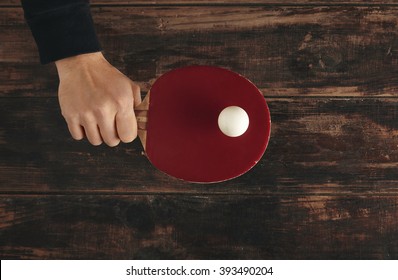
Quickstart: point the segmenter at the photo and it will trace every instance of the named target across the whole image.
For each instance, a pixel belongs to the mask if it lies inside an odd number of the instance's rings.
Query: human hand
[[[73,138],[77,140],[81,140],[86,136],[92,145],[100,145],[103,141],[108,145],[112,147],[118,145],[121,141],[125,143],[133,141],[137,135],[137,123],[134,111],[134,107],[141,103],[140,87],[124,75],[109,63],[104,57],[100,51],[96,53],[84,54],[55,61],[60,81],[58,95],[62,114],[66,121],[70,132]]]

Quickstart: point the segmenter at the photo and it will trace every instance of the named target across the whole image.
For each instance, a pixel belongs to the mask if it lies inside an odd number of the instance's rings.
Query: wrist
[[[104,60],[105,60],[104,56],[103,56],[102,52],[97,52],[93,53],[90,53],[78,55],[62,59],[55,61],[55,64],[60,78],[63,76],[67,75],[69,72],[74,71],[77,69],[81,69],[86,67],[95,65]]]

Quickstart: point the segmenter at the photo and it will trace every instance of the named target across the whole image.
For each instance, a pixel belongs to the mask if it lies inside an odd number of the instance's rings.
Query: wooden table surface
[[[5,259],[333,259],[398,259],[398,1],[325,1],[321,0],[181,1],[166,0],[152,1],[92,1],[92,12],[104,53],[111,63],[140,85],[145,93],[153,81],[162,74],[177,67],[194,64],[218,65],[245,75],[261,89],[269,105],[272,116],[272,136],[264,157],[249,173],[231,181],[208,185],[186,183],[169,177],[156,170],[143,155],[139,141],[114,148],[90,146],[87,141],[72,141],[60,112],[57,97],[58,80],[54,65],[40,66],[36,49],[18,0],[1,0],[0,8],[0,258]]]

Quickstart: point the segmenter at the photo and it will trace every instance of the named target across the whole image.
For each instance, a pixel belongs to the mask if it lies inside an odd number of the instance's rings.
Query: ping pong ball
[[[240,136],[245,133],[249,125],[249,119],[248,115],[245,110],[240,107],[236,106],[229,106],[222,110],[218,118],[218,125],[221,131],[227,136],[232,137],[236,137]]]

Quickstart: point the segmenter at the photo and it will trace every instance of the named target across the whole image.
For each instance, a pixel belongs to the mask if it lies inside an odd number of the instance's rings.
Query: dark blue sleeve
[[[24,11],[25,18],[30,28],[37,45],[39,52],[41,64],[44,64],[75,55],[100,51],[101,49],[94,27],[88,0],[21,0]]]

